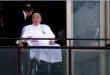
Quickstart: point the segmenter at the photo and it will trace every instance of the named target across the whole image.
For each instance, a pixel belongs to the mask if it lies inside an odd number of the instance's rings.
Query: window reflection
[[[74,52],[73,54],[74,60],[73,64],[74,62],[74,75],[101,75],[99,74],[100,68],[99,65],[100,67],[99,63],[100,65],[99,60],[100,62],[99,58],[99,54],[94,52]]]
[[[99,31],[100,27],[100,11],[99,13],[100,9],[99,11],[100,7],[100,2],[98,1],[73,1],[73,37],[76,38],[80,38],[78,39],[83,38],[93,38],[93,39],[101,37],[99,35],[100,29]],[[79,40],[81,41],[74,41],[74,46],[97,46],[99,45],[99,41],[85,41]]]

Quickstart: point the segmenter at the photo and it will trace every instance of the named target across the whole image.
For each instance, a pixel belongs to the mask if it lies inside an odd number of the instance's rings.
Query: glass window
[[[77,75],[100,75],[100,60],[99,53],[91,52],[72,52],[73,54],[73,59],[74,57],[73,61],[75,61],[71,63],[74,63],[73,71],[74,70],[73,72],[75,72],[72,74]]]
[[[93,38],[93,39],[101,37],[100,36],[99,32],[100,34],[100,1],[75,1],[77,0],[73,1],[73,37],[76,38],[80,39],[83,38],[90,39],[88,38]],[[74,41],[73,45],[76,46],[97,46],[99,45],[99,41],[87,40],[76,40],[78,41]]]
[[[110,75],[110,51],[108,54],[107,64],[108,70],[107,69],[108,74],[106,75]]]

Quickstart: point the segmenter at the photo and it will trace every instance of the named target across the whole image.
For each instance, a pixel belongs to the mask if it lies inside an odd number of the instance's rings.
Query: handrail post
[[[71,62],[72,62],[71,59],[71,49],[70,45],[71,47],[71,42],[69,38],[69,49],[68,53],[69,65],[69,69],[68,67],[69,71],[69,75],[72,75],[72,68],[71,65],[72,67]]]

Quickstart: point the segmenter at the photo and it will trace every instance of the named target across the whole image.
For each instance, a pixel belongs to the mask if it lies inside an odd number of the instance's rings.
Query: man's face
[[[29,11],[31,12],[27,12],[27,17],[30,17],[31,16],[33,11]]]
[[[33,14],[32,19],[33,24],[37,24],[36,25],[40,24],[41,20],[41,16],[39,15],[34,15]]]

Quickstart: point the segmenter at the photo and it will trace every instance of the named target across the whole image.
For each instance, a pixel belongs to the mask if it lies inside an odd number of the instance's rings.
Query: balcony
[[[35,75],[36,69],[36,68],[29,67],[31,66],[31,61],[29,55],[29,53],[31,49],[41,50],[48,49],[52,50],[57,49],[61,49],[62,53],[62,61],[60,71],[61,69],[60,74],[63,75],[110,75],[110,49],[109,44],[106,46],[105,46],[100,43],[104,43],[104,44],[110,40],[110,39],[72,39],[68,38],[70,39],[51,39],[51,40],[61,40],[67,43],[67,46],[59,46],[61,47],[55,46],[23,46],[24,47],[16,46],[0,46],[0,75],[31,75]],[[85,45],[85,46],[76,45],[76,44],[74,45],[73,41],[92,41],[98,41],[99,44],[93,44],[90,46]],[[49,75],[57,75],[55,71],[54,74],[51,74],[51,69],[49,68],[47,72],[48,74]],[[17,40],[14,38],[0,38],[3,40]],[[50,40],[50,39],[43,39],[37,38],[35,39],[44,40]],[[51,67],[50,63],[48,66],[49,67]],[[42,72],[44,72],[43,69]],[[19,39],[18,37],[17,39]],[[27,39],[26,37],[25,39]],[[27,53],[28,55],[26,55]],[[30,73],[31,70],[31,74]]]

